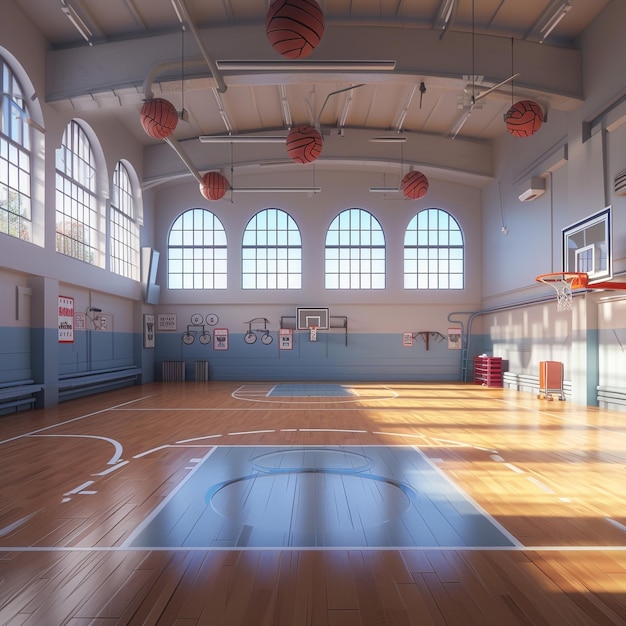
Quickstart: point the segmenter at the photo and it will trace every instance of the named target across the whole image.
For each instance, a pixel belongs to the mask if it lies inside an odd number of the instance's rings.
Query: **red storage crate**
[[[474,358],[474,383],[489,387],[503,387],[502,368],[502,357],[478,356]]]

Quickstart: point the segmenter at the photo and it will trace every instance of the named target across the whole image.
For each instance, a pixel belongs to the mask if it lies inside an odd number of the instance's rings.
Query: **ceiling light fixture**
[[[457,8],[457,0],[442,0],[435,26],[442,31],[439,38],[441,39],[447,30],[451,23]]]
[[[313,187],[258,187],[232,188],[232,192],[259,193],[311,193],[318,193],[321,191],[321,187],[311,186]]]
[[[371,187],[370,186],[369,191],[375,193],[399,193],[400,189],[397,187]]]
[[[559,0],[553,13],[551,13],[545,23],[540,29],[539,31],[541,35],[540,42],[541,44],[548,37],[569,11],[572,6],[572,0],[567,0],[563,1]]]
[[[286,135],[213,135],[198,136],[201,143],[236,143],[240,144],[269,143],[280,143],[284,144],[286,141]]]
[[[387,136],[378,136],[370,138],[368,142],[379,143],[402,143],[406,142],[408,138],[406,136],[398,135],[391,135]]]
[[[546,8],[535,22],[522,38],[525,39],[532,37],[538,38],[539,43],[543,43],[569,11],[572,7],[572,0],[553,0]]]
[[[325,71],[393,71],[396,66],[396,60],[376,61],[295,61],[249,61],[219,60],[215,62],[220,71],[265,71],[292,72]]]
[[[92,31],[88,27],[73,7],[69,5],[63,0],[61,0],[61,6],[62,10],[79,33],[91,47],[93,44],[92,39],[93,35]]]

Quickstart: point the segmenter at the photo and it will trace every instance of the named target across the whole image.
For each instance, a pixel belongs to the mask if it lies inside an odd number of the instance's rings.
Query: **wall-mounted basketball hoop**
[[[597,282],[590,282],[588,273],[582,272],[556,272],[537,276],[535,280],[549,285],[555,289],[557,296],[557,311],[570,311],[572,308],[572,292],[578,289],[611,290],[626,290],[626,282],[620,282],[605,281]]]
[[[557,297],[557,311],[570,311],[572,308],[572,294],[573,290],[588,287],[588,274],[581,272],[555,272],[553,273],[548,273],[537,276],[535,280],[549,285],[555,289]]]

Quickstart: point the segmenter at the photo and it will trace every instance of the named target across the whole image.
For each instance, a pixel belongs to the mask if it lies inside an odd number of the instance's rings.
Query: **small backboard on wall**
[[[315,327],[318,330],[329,330],[329,308],[298,307],[297,310],[297,330],[308,330]]]

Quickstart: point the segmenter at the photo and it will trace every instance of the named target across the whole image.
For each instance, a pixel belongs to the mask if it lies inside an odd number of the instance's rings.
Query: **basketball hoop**
[[[588,285],[588,277],[587,273],[581,272],[557,272],[555,273],[549,273],[537,276],[535,280],[549,285],[555,289],[557,296],[557,311],[568,311],[572,310],[572,291],[576,289],[586,288]]]
[[[316,326],[311,326],[310,328],[309,326],[310,336],[310,341],[314,343],[317,339],[317,333],[318,327]]]

